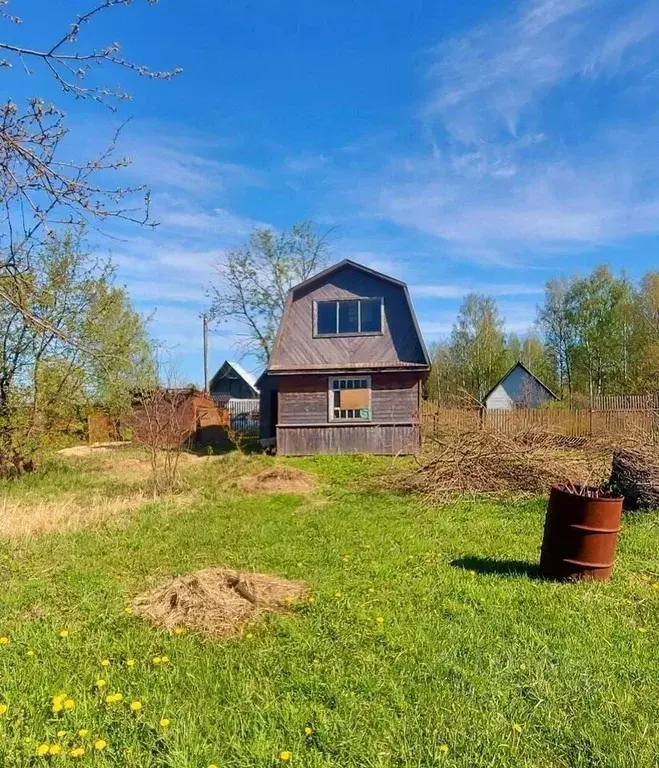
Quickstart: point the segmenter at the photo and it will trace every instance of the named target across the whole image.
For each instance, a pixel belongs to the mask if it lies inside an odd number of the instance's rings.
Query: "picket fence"
[[[488,430],[509,434],[527,431],[535,431],[570,437],[628,437],[654,443],[659,442],[659,409],[650,408],[636,409],[625,408],[613,409],[521,409],[510,410],[496,409],[457,409],[443,408],[431,401],[423,401],[420,421],[425,435],[440,434],[453,431]]]

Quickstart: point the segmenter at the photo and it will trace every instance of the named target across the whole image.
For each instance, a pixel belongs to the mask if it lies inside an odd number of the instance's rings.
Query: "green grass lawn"
[[[274,766],[287,751],[293,766],[352,768],[395,766],[495,766],[652,768],[659,762],[659,514],[626,518],[615,575],[610,583],[570,585],[542,582],[529,566],[537,561],[546,502],[457,504],[444,510],[425,509],[414,499],[368,489],[361,477],[386,462],[344,457],[290,461],[319,476],[320,488],[313,496],[248,496],[227,487],[226,480],[248,465],[236,459],[212,460],[189,476],[198,491],[177,506],[154,501],[138,508],[119,526],[104,522],[89,530],[0,542],[0,637],[0,701],[8,707],[0,719],[0,765],[8,767],[54,764],[188,768]],[[152,629],[124,610],[130,598],[173,576],[221,564],[307,581],[315,599],[296,606],[291,615],[271,615],[236,639],[219,641],[189,634],[177,637]],[[0,500],[34,492],[55,500],[61,491],[89,493],[94,479],[75,470],[49,468],[42,475],[0,487]],[[65,692],[76,707],[52,713],[52,697]],[[40,744],[61,745],[61,754],[42,758],[35,754]],[[122,693],[122,702],[105,704],[108,693]],[[134,699],[144,705],[136,715],[128,707]],[[154,665],[152,658],[165,655],[170,663]],[[86,751],[77,759],[69,754],[79,745]],[[108,744],[102,751],[93,747],[99,738]],[[100,678],[108,684],[99,692],[94,683]]]

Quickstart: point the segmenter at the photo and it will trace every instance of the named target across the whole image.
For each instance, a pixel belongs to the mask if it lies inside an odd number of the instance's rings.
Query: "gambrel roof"
[[[293,287],[289,292],[267,371],[271,373],[290,371],[327,371],[333,369],[367,368],[390,369],[416,369],[427,370],[430,366],[430,359],[424,342],[406,283],[348,259],[345,259]],[[381,289],[382,284],[389,287],[384,289],[386,326],[383,330],[381,343],[367,336],[354,335],[352,339],[338,335],[330,339],[313,336],[311,304],[303,310],[294,310],[295,304],[311,294],[319,300],[334,300],[336,290],[338,299],[375,296],[369,289]],[[353,273],[348,277],[340,277],[343,272]],[[335,275],[338,282],[331,283]]]

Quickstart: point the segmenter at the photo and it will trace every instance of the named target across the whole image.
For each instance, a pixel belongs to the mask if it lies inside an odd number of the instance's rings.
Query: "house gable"
[[[268,369],[272,373],[287,371],[316,371],[338,369],[381,368],[418,368],[424,370],[429,367],[429,361],[406,284],[351,261],[346,260],[293,288],[290,292]],[[357,299],[382,298],[382,332],[363,334],[339,334],[324,336],[316,334],[316,315],[318,302]]]
[[[211,394],[216,395],[224,394],[237,399],[249,399],[258,398],[259,394],[256,378],[243,369],[239,364],[231,361],[225,361],[211,379],[209,383],[209,390]]]
[[[556,395],[522,363],[518,361],[490,391],[485,397],[483,401],[487,408],[496,409],[511,409],[519,406],[532,408],[537,407],[546,401],[558,399]]]

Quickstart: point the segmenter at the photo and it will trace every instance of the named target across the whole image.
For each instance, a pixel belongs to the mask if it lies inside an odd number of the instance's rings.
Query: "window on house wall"
[[[378,334],[382,332],[382,321],[383,303],[381,298],[359,298],[359,299],[325,301],[316,301],[316,322],[315,335],[320,336]]]
[[[370,377],[358,377],[354,378],[332,377],[329,381],[329,414],[330,420],[371,420],[371,384]]]

